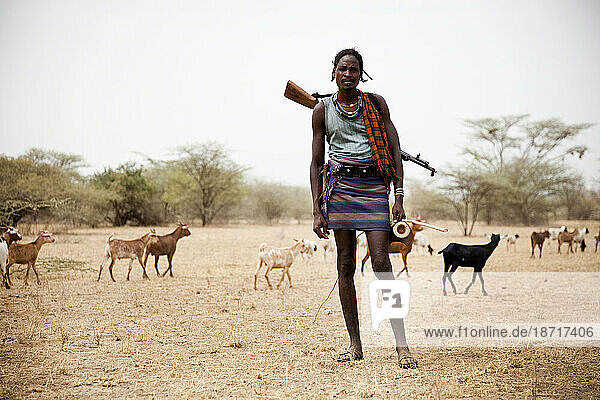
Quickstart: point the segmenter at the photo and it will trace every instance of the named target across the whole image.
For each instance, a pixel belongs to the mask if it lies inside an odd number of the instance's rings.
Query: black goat
[[[487,295],[484,286],[484,282],[482,274],[483,269],[487,260],[498,245],[501,237],[497,234],[492,234],[490,242],[484,245],[467,245],[451,243],[437,254],[443,254],[444,262],[443,289],[443,296],[447,295],[445,286],[447,277],[451,284],[454,294],[456,294],[456,288],[452,280],[452,275],[459,266],[470,267],[474,268],[474,270],[471,283],[465,288],[465,294],[467,294],[470,288],[474,283],[478,274],[481,282],[483,295]]]

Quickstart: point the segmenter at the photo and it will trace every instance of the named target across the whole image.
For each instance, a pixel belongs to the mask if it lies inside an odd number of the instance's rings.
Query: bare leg
[[[390,261],[388,252],[389,246],[389,231],[367,231],[368,244],[371,255],[371,261],[375,275],[379,279],[394,280],[392,265]],[[396,349],[399,365],[403,368],[416,368],[418,363],[411,355],[406,339],[404,323],[403,319],[390,319],[390,323],[393,331],[396,343]]]
[[[356,293],[354,282],[354,275],[356,268],[356,236],[355,231],[351,230],[341,231],[334,231],[337,249],[337,263],[339,295],[346,326],[350,339],[350,359],[359,360],[363,358],[362,347],[359,330],[359,326],[358,311]]]

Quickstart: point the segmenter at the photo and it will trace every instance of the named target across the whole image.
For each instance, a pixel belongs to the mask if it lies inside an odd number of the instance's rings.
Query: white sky
[[[311,135],[310,110],[283,98],[284,83],[290,78],[310,92],[330,93],[335,87],[330,81],[331,61],[339,49],[356,46],[365,59],[365,70],[375,79],[361,85],[361,89],[381,94],[386,98],[404,150],[429,160],[438,169],[449,163],[460,163],[460,146],[466,142],[461,120],[530,112],[532,121],[556,116],[569,123],[600,122],[600,1],[504,1],[416,1],[62,1],[0,0],[0,153],[15,156],[34,146],[82,155],[94,171],[130,160],[141,160],[136,151],[157,158],[168,158],[173,147],[196,141],[217,140],[230,146],[235,160],[251,167],[251,174],[290,184],[307,185]],[[591,148],[583,160],[569,162],[589,178],[600,176],[600,125],[587,130],[579,142]],[[405,162],[405,176],[427,179],[427,172]]]

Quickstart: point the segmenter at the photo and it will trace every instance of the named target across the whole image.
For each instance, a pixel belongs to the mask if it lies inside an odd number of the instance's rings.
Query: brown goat
[[[24,280],[25,280],[25,285],[28,285],[28,277],[30,269],[33,269],[36,276],[37,284],[41,284],[37,270],[35,268],[35,264],[40,250],[43,245],[47,243],[51,243],[55,242],[53,234],[47,231],[40,231],[35,241],[28,243],[21,244],[17,243],[12,243],[9,248],[8,261],[5,274],[6,278],[6,283],[11,285],[9,269],[13,264],[27,264],[27,268]]]
[[[401,254],[404,267],[396,276],[398,277],[402,272],[406,271],[407,277],[410,277],[407,265],[407,255],[411,252],[413,245],[413,241],[411,241],[409,246],[408,246],[401,242],[391,242],[388,249],[388,254]],[[366,262],[370,257],[370,253],[369,246],[367,246],[367,251],[365,256],[362,261],[361,269],[361,273],[364,277],[364,266]],[[411,227],[413,234],[418,232],[423,231],[423,227],[420,225],[411,222]]]
[[[100,267],[97,281],[100,280],[102,269],[109,259],[111,260],[109,267],[110,276],[113,282],[116,282],[113,276],[113,267],[117,259],[130,259],[128,269],[127,280],[129,280],[133,261],[137,259],[143,271],[143,279],[149,279],[145,269],[145,264],[142,263],[142,259],[146,245],[150,237],[155,234],[155,230],[153,228],[152,230],[139,238],[131,240],[114,239],[112,238],[113,234],[109,235],[106,242],[104,259]]]
[[[539,249],[539,258],[543,257],[542,256],[542,250],[543,244],[546,238],[550,238],[551,236],[550,232],[547,230],[543,232],[533,232],[531,236],[531,257],[529,258],[534,258],[534,250],[537,245]]]
[[[575,237],[577,233],[577,230],[575,230],[571,232],[560,232],[558,236],[558,254],[561,254],[561,247],[563,243],[568,243],[568,245],[567,254],[569,251],[574,254],[573,246],[573,242]]]
[[[169,234],[160,236],[158,235],[153,235],[148,242],[145,252],[143,263],[145,267],[149,255],[153,255],[155,261],[154,265],[156,270],[157,276],[160,276],[158,268],[158,263],[160,255],[166,255],[169,265],[162,275],[164,277],[168,271],[170,272],[170,276],[173,277],[172,268],[172,261],[178,240],[191,234],[187,225],[183,224],[179,224],[175,230]]]
[[[598,249],[598,245],[600,241],[600,229],[598,235],[594,236],[595,240],[595,251],[596,253]]]

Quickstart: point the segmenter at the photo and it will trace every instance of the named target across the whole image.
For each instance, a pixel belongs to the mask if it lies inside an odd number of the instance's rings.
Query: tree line
[[[0,155],[0,224],[16,226],[21,221],[43,219],[66,223],[76,226],[122,225],[155,225],[181,220],[199,220],[203,226],[215,223],[222,223],[233,219],[264,223],[272,223],[284,218],[300,221],[311,218],[311,198],[309,189],[251,178],[247,173],[248,168],[232,160],[227,149],[216,141],[182,146],[175,149],[173,160],[148,160],[144,164],[129,162],[85,176],[78,172],[87,165],[81,156],[34,148],[17,157]]]
[[[312,202],[309,188],[280,184],[252,178],[248,175],[249,168],[234,161],[226,147],[216,141],[178,146],[169,160],[146,159],[144,164],[129,162],[85,176],[79,172],[86,164],[82,156],[33,148],[17,158],[0,154],[0,224],[16,226],[20,221],[44,218],[77,226],[122,225],[155,225],[182,220],[199,220],[203,226],[235,220],[263,223],[273,223],[285,218],[299,221],[312,219]],[[574,143],[579,135],[593,124],[567,124],[557,119],[529,121],[529,115],[511,115],[502,117],[463,121],[468,140],[456,162],[442,168],[439,178],[426,183],[408,179],[405,208],[410,215],[420,215],[429,219],[456,219],[464,235],[470,235],[476,222],[533,225],[554,219],[600,219],[600,179],[594,174],[596,189],[586,188],[584,176],[566,165],[569,158],[582,158],[588,148]]]

